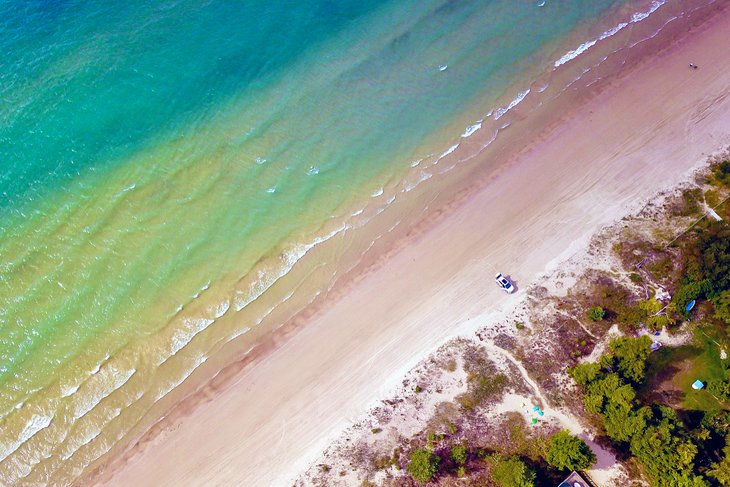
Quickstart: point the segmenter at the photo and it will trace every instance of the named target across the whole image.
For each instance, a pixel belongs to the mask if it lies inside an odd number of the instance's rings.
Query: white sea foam
[[[468,127],[464,131],[461,136],[463,138],[467,138],[469,137],[483,126],[482,125],[483,120],[480,120]]]
[[[311,176],[319,174],[319,168],[315,166],[310,166],[307,171],[307,175],[309,175]]]
[[[645,12],[639,12],[632,14],[630,22],[623,22],[604,32],[597,38],[586,42],[582,44],[577,48],[566,53],[554,63],[554,67],[558,67],[574,59],[592,47],[598,42],[614,35],[632,23],[636,23],[645,19],[666,3],[666,0],[654,0],[652,3],[650,8]]]
[[[260,157],[256,157],[255,162],[256,164],[261,165],[265,164],[267,161],[267,159],[259,156]]]
[[[235,304],[236,311],[239,311],[262,295],[276,282],[290,271],[299,260],[313,248],[318,245],[349,229],[349,225],[344,224],[339,227],[328,234],[314,239],[310,243],[297,246],[285,252],[281,256],[281,265],[277,268],[268,272],[260,269],[257,273],[257,277],[249,286],[247,291],[237,293],[238,297]]]
[[[374,191],[371,195],[373,197],[377,197],[383,194],[384,193],[384,189],[382,187]]]
[[[510,103],[507,107],[501,108],[495,111],[494,120],[497,120],[524,100],[525,97],[530,93],[530,89],[528,88],[517,95]]]
[[[3,442],[0,446],[0,462],[1,462],[11,455],[24,443],[40,431],[48,427],[51,423],[53,419],[53,415],[44,415],[34,414],[26,423],[23,429],[16,440],[8,443]]]
[[[423,171],[419,175],[418,179],[416,181],[407,183],[404,187],[404,192],[409,192],[413,189],[420,185],[422,182],[427,180],[431,178],[433,174]]]
[[[274,185],[266,190],[267,193],[272,194],[276,192],[276,188]]]
[[[452,153],[458,148],[460,144],[458,143],[456,144],[455,144],[450,147],[440,155],[435,163],[437,163],[442,159]]]
[[[124,370],[114,369],[109,368],[108,378],[113,380],[113,382],[104,382],[104,392],[94,397],[83,398],[87,400],[79,399],[74,412],[74,419],[78,419],[82,417],[97,406],[102,400],[124,385],[136,372],[135,368]]]
[[[63,387],[61,391],[61,396],[62,398],[70,396],[74,394],[79,390],[80,384],[75,384],[77,385]]]
[[[419,166],[424,159],[425,158],[421,158],[417,160],[410,163],[410,167],[415,167]],[[427,156],[430,157],[430,156],[431,155]]]
[[[176,355],[179,351],[190,343],[194,337],[207,328],[210,324],[214,323],[215,320],[208,318],[186,318],[184,321],[186,327],[176,329],[174,334],[171,338],[171,345],[168,356],[157,362],[158,366],[165,362],[169,357]]]

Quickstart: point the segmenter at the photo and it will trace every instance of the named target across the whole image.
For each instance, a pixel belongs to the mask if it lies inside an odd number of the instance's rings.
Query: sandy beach
[[[398,251],[358,278],[274,350],[221,387],[204,388],[199,406],[175,409],[123,456],[83,482],[104,485],[290,485],[335,437],[399,384],[406,372],[447,339],[488,324],[493,317],[507,312],[519,303],[520,293],[506,297],[492,282],[497,270],[510,276],[519,288],[535,281],[546,271],[582,249],[595,232],[640,206],[649,196],[678,182],[712,151],[730,146],[730,60],[725,43],[730,32],[730,9],[725,8],[671,47],[601,87],[598,93],[547,131],[535,135],[502,170],[400,246]],[[688,68],[690,61],[700,68]]]

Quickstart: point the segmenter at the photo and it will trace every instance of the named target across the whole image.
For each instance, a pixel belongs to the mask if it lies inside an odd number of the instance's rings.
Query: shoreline
[[[490,204],[499,208],[501,206],[495,201],[500,196],[509,196],[503,188],[509,188],[511,185],[504,185],[502,190],[492,195],[485,195],[486,190],[504,179],[515,179],[514,173],[522,166],[520,174],[529,176],[532,172],[527,170],[521,165],[522,159],[530,159],[530,151],[536,152],[541,144],[549,144],[556,136],[555,132],[561,132],[568,131],[568,128],[563,127],[562,130],[559,128],[555,128],[553,133],[549,135],[546,141],[541,141],[530,149],[526,149],[526,154],[521,155],[516,164],[509,164],[509,169],[503,169],[500,173],[495,176],[495,182],[487,185],[480,190],[480,194],[474,195],[469,194],[462,196],[462,201],[459,202],[456,209],[452,208],[445,213],[446,217],[438,220],[433,224],[433,228],[424,231],[423,229],[418,230],[410,237],[414,242],[409,246],[402,246],[396,254],[391,256],[384,262],[376,262],[375,267],[372,272],[363,274],[361,278],[357,278],[351,283],[345,286],[345,290],[340,292],[340,294],[332,298],[337,301],[346,299],[353,300],[350,295],[356,292],[361,299],[354,298],[356,302],[361,310],[367,310],[366,302],[370,302],[367,296],[377,296],[379,289],[390,284],[383,282],[383,274],[388,274],[389,270],[392,272],[394,267],[398,279],[400,279],[401,290],[408,288],[403,281],[405,274],[412,272],[411,264],[408,263],[409,258],[419,260],[420,255],[441,255],[438,249],[434,250],[434,248],[450,240],[450,232],[456,224],[451,220],[458,219],[466,219],[471,218],[472,223],[481,219],[475,217],[474,212],[480,211],[476,202],[480,200],[483,203]],[[333,334],[323,331],[322,328],[327,326],[326,323],[329,318],[331,324],[332,317],[333,312],[325,309],[321,312],[313,317],[305,317],[304,320],[308,318],[314,322],[301,330],[296,334],[285,339],[283,348],[293,347],[292,342],[306,340],[306,336],[310,335],[309,344],[313,343],[311,339],[311,334],[318,334],[322,337],[328,337]],[[397,309],[401,314],[392,313],[384,317],[394,328],[396,323],[408,321],[412,323],[419,320],[418,318],[411,318],[409,312],[421,306],[429,306],[428,299],[422,298],[420,300],[412,303],[409,309],[404,309],[402,304],[395,303],[396,306],[401,306]],[[222,396],[220,399],[230,402],[233,400],[233,389],[242,388],[246,390],[243,383],[242,377],[237,377],[238,385],[224,384],[222,389],[229,389],[221,392],[216,391],[215,383],[218,380],[224,382],[222,376],[218,379],[213,381],[214,384],[208,392],[214,395],[219,394]],[[282,350],[282,346],[279,344],[279,348],[273,352],[270,356],[261,363],[257,364],[257,369],[265,366],[272,367],[271,362],[275,360],[282,360],[290,365],[296,365],[293,358],[287,358]],[[419,275],[425,276],[424,283],[437,284],[441,281],[439,273],[429,272],[421,268],[427,264],[421,264],[417,271]],[[459,250],[463,253],[465,259],[485,257],[473,248],[481,242],[477,241],[470,246],[466,245],[459,246]],[[462,279],[458,279],[455,272],[449,269],[450,265],[441,264],[441,270],[454,281],[462,281]],[[194,417],[204,413],[205,408],[195,406],[191,417],[186,420],[186,427],[190,429],[190,422]],[[440,343],[441,337],[448,335],[449,329],[441,329],[438,336],[432,336],[428,343]],[[246,376],[253,376],[247,379],[253,379],[255,388],[257,378],[261,377],[261,370],[251,370],[246,372]],[[428,286],[421,285],[421,291],[424,296],[435,296],[437,293]],[[458,304],[459,302],[467,307],[471,304],[468,299],[460,298],[452,294],[452,297]],[[503,215],[502,220],[502,225],[492,224],[492,229],[497,229],[501,227],[509,227],[509,219],[505,219]],[[295,377],[291,377],[291,374],[282,374],[291,385],[296,385],[298,382]],[[463,270],[464,265],[464,261],[453,261],[449,262],[458,270]],[[490,298],[494,298],[496,293],[492,290],[489,282],[484,290]],[[417,246],[429,248],[431,253],[422,254],[412,248]],[[149,456],[151,452],[156,458],[160,455],[156,452],[147,451],[146,456],[140,457],[140,461],[147,461],[149,464]],[[457,230],[457,234],[465,238],[470,236],[471,232],[463,229]],[[166,421],[174,426],[178,421],[174,413]],[[398,340],[399,338],[390,333],[385,330],[381,330],[384,336],[388,336],[392,339]],[[401,370],[410,368],[409,362],[404,363],[400,361],[400,367],[396,370]],[[341,310],[334,315],[342,318],[348,314],[342,312],[342,305],[338,306],[334,305]],[[510,261],[510,254],[502,249],[503,259],[506,262]],[[467,318],[469,314],[474,313],[474,308],[473,310],[460,312],[463,318]],[[686,68],[685,62],[678,62],[674,67],[679,69]],[[540,267],[538,262],[531,262],[527,264],[530,268]],[[155,444],[159,447],[159,442],[165,438],[159,437],[150,443]],[[479,282],[480,279],[476,278],[472,275],[468,282]],[[425,316],[420,316],[420,324],[426,323],[427,321]],[[316,377],[310,377],[309,386],[316,382]],[[337,337],[341,340],[346,340],[349,338],[341,334]],[[340,408],[336,408],[329,413],[338,416],[337,412]],[[707,62],[697,61],[703,69]],[[364,406],[368,406],[359,400],[353,402]],[[519,245],[529,244],[531,242],[522,240]],[[606,91],[615,91],[615,87],[607,87]],[[231,410],[222,416],[230,418]],[[220,414],[211,412],[206,417],[219,415]],[[168,461],[173,460],[174,455],[167,455]],[[575,116],[572,123],[569,121],[565,123],[575,126]],[[582,215],[578,212],[579,215],[591,222],[587,215]],[[393,350],[386,350],[380,353],[393,353]],[[458,321],[461,319],[451,317],[451,321]],[[500,249],[493,249],[493,253],[499,253]],[[319,439],[318,445],[326,441],[326,440]],[[696,73],[687,73],[686,69],[682,73],[687,75]],[[605,92],[598,97],[607,97]],[[313,328],[315,324],[319,326],[319,330]],[[542,212],[550,214],[543,207]],[[481,232],[481,238],[485,238],[484,232]],[[616,97],[620,97],[621,93],[615,93]],[[194,437],[189,434],[185,436],[190,438]],[[588,105],[595,103],[595,101],[590,101]],[[304,415],[304,417],[310,417],[315,415]],[[431,244],[427,243],[422,242],[430,240]],[[696,74],[704,74],[704,70]],[[248,477],[249,481],[256,477]],[[187,429],[183,428],[180,432],[184,432]],[[258,350],[267,355],[264,350]],[[374,345],[371,338],[370,345]],[[260,381],[257,386],[262,387]],[[280,381],[285,383],[285,378]],[[241,444],[236,446],[241,449]],[[241,451],[246,451],[244,446]],[[361,330],[367,330],[366,326]],[[203,391],[203,397],[207,396]],[[175,473],[172,469],[169,473]],[[209,462],[214,459],[208,458]],[[170,424],[162,426],[165,428]],[[699,56],[693,59],[700,59]],[[529,209],[525,207],[525,212]],[[407,253],[407,258],[403,255]],[[396,382],[399,377],[395,377]],[[551,175],[546,174],[547,178]],[[389,381],[393,382],[392,377]],[[211,408],[216,406],[214,403]],[[329,365],[335,365],[334,362]],[[509,273],[512,269],[507,270]],[[476,299],[477,302],[482,300]],[[667,57],[671,57],[670,53]],[[655,60],[652,64],[656,64]],[[536,165],[533,161],[532,165]],[[523,183],[520,187],[524,187]],[[592,221],[594,225],[596,221]],[[391,375],[399,375],[395,373]],[[401,342],[404,339],[400,338]],[[339,360],[334,361],[339,363]],[[340,422],[343,422],[341,417]],[[220,421],[225,421],[221,418]],[[447,261],[450,259],[443,259]]]

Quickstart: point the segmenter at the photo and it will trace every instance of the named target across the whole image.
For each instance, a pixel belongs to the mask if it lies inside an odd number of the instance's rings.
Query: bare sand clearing
[[[96,480],[111,485],[289,485],[338,433],[367,411],[379,397],[387,397],[409,368],[449,337],[486,322],[489,312],[509,308],[519,300],[519,294],[505,298],[492,281],[495,270],[509,274],[520,287],[536,279],[547,267],[581,249],[595,231],[628,213],[654,192],[677,182],[710,151],[730,144],[730,59],[727,49],[730,21],[727,11],[683,42],[612,84],[519,157],[510,168],[362,279],[259,363],[245,371],[234,385],[186,416],[167,418],[169,431],[141,443]],[[688,69],[688,62],[699,64],[699,69]]]

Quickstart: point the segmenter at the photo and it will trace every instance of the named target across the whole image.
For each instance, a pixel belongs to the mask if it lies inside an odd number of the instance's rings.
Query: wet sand
[[[678,182],[710,152],[730,145],[730,63],[725,42],[730,32],[730,16],[726,10],[670,48],[603,87],[593,98],[539,135],[477,191],[470,192],[376,266],[347,287],[253,367],[245,368],[220,387],[205,388],[202,406],[177,408],[125,455],[88,482],[116,485],[289,485],[338,433],[398,384],[405,372],[449,337],[486,324],[487,313],[506,309],[520,299],[520,293],[506,298],[492,281],[496,270],[511,276],[519,287],[535,281],[546,268],[578,251],[599,228],[622,217],[655,192]],[[690,61],[700,69],[688,68]]]

